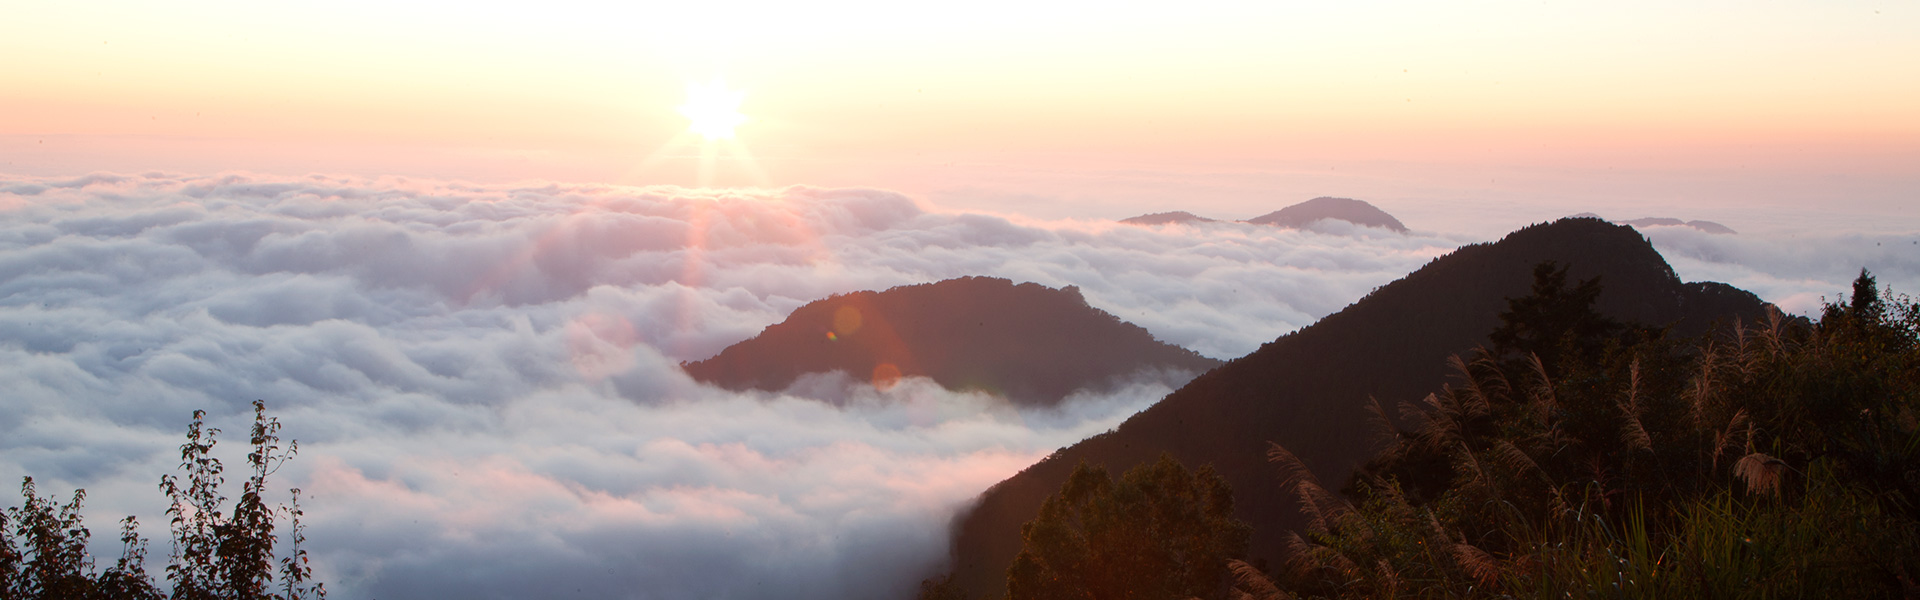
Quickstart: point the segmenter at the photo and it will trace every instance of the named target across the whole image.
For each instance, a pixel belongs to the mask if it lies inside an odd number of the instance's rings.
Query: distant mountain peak
[[[1736,231],[1724,225],[1712,221],[1698,220],[1684,221],[1680,219],[1667,217],[1647,217],[1643,218],[1623,221],[1619,223],[1639,228],[1662,226],[1680,226],[1691,227],[1712,234],[1736,234]]]
[[[1149,225],[1180,224],[1217,222],[1217,220],[1200,216],[1184,211],[1173,211],[1171,212],[1152,213],[1119,220],[1120,223],[1138,225]]]
[[[880,386],[898,377],[926,376],[947,389],[991,392],[1023,405],[1051,405],[1082,389],[1099,390],[1143,373],[1176,378],[1175,386],[1220,362],[1154,339],[1148,331],[1088,305],[1078,287],[1055,288],[991,277],[963,277],[939,282],[844,294],[809,303],[755,337],[729,347],[710,359],[682,365],[694,379],[730,389],[786,390],[804,375],[839,373]]]
[[[1736,230],[1716,222],[1701,220],[1685,220],[1669,217],[1644,217],[1636,219],[1616,221],[1611,222],[1640,229],[1651,227],[1690,227],[1711,234],[1736,234]],[[1587,218],[1604,219],[1599,215],[1589,212],[1582,212],[1569,218]]]
[[[1348,198],[1319,197],[1246,221],[1249,223],[1294,228],[1304,228],[1316,221],[1330,219],[1345,221],[1361,226],[1382,228],[1401,233],[1409,231],[1402,223],[1392,216],[1367,202]]]

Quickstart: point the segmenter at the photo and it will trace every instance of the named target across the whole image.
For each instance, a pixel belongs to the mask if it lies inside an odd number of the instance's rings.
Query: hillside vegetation
[[[1564,266],[1537,265],[1531,293],[1511,300],[1484,345],[1446,361],[1452,379],[1433,393],[1389,411],[1374,401],[1367,412],[1390,442],[1337,491],[1286,446],[1271,443],[1266,456],[1295,505],[1243,507],[1254,512],[1297,509],[1308,518],[1302,527],[1284,532],[1288,549],[1280,562],[1248,561],[1242,537],[1180,555],[1216,560],[1160,575],[1207,573],[1211,581],[1182,580],[1181,594],[1061,590],[1020,584],[1037,570],[1034,557],[1052,557],[1081,571],[1108,569],[1059,540],[1058,506],[1086,490],[1084,465],[1023,532],[1020,559],[1007,573],[1009,598],[1672,598],[1914,598],[1920,591],[1920,303],[1879,290],[1864,270],[1846,301],[1829,304],[1816,322],[1770,311],[1760,323],[1740,322],[1715,335],[1676,337],[1667,329],[1614,320],[1593,309],[1602,288],[1595,279],[1569,283]],[[1154,508],[1155,513],[1197,514],[1231,504],[1215,481],[1189,506]],[[1197,539],[1185,529],[1144,526],[1164,540],[1149,556]],[[925,598],[970,597],[950,577],[923,586]],[[1134,580],[1159,581],[1150,566],[1126,569]]]
[[[1344,497],[1331,493],[1281,445],[1271,451],[1312,521],[1293,541],[1289,560],[1270,577],[1245,569],[1242,593],[1259,598],[1519,597],[1896,598],[1920,595],[1920,350],[1920,308],[1910,298],[1888,298],[1863,271],[1848,302],[1829,304],[1816,323],[1779,315],[1694,343],[1667,339],[1654,330],[1626,327],[1592,313],[1588,287],[1564,288],[1549,269],[1530,297],[1514,301],[1490,348],[1453,360],[1454,381],[1435,394],[1398,410],[1409,427],[1393,431],[1393,444],[1362,471]]]
[[[1536,265],[1549,261],[1565,267],[1565,277],[1575,281],[1600,280],[1592,309],[1609,319],[1662,326],[1674,337],[1697,336],[1740,319],[1751,324],[1765,320],[1764,304],[1750,293],[1718,283],[1684,283],[1646,239],[1633,229],[1595,219],[1567,219],[1517,230],[1497,242],[1464,246],[1371,293],[1350,306],[1202,375],[1110,431],[1069,446],[985,491],[954,527],[953,580],[974,595],[1003,589],[1005,571],[1020,551],[1020,530],[1082,462],[1117,473],[1156,461],[1163,453],[1188,466],[1209,465],[1235,489],[1235,517],[1254,526],[1248,555],[1275,562],[1284,558],[1289,545],[1287,532],[1304,527],[1310,516],[1299,511],[1264,456],[1268,442],[1278,441],[1304,460],[1315,475],[1337,487],[1384,447],[1367,406],[1370,397],[1389,405],[1421,398],[1448,382],[1448,356],[1468,354],[1499,326],[1510,299],[1529,295]]]

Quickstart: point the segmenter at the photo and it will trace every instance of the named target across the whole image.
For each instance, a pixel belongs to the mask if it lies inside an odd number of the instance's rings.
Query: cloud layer
[[[1755,234],[1715,235],[1688,227],[1665,226],[1640,228],[1684,279],[1720,281],[1751,291],[1791,313],[1818,316],[1823,302],[1835,302],[1851,292],[1851,284],[1862,268],[1869,270],[1883,287],[1891,287],[1896,294],[1920,295],[1920,227],[1906,232],[1811,232],[1797,231]]]
[[[698,190],[582,185],[496,185],[330,177],[186,176],[153,173],[60,179],[0,178],[0,387],[0,479],[34,474],[45,490],[87,487],[96,529],[118,514],[141,514],[150,537],[165,540],[155,482],[171,465],[189,411],[207,408],[216,427],[243,433],[248,401],[264,398],[301,444],[301,457],[275,478],[306,490],[314,558],[337,597],[883,597],[901,594],[944,557],[947,518],[972,495],[1056,448],[1108,428],[1166,393],[1180,378],[1144,378],[1107,395],[1079,397],[1057,411],[1021,412],[992,397],[952,393],[918,379],[882,392],[840,376],[811,377],[797,394],[838,398],[840,406],[789,394],[732,394],[692,383],[675,366],[751,336],[805,302],[838,293],[982,274],[1080,288],[1092,304],[1211,357],[1231,358],[1337,309],[1458,244],[1459,240],[1345,228],[1297,232],[1237,225],[1157,228],[932,211],[897,193],[866,189]],[[241,457],[230,433],[228,460]]]
[[[1470,239],[1419,232],[1405,236],[1329,222],[1299,232],[1229,223],[1153,227],[942,212],[891,192],[865,189],[697,190],[586,185],[484,185],[380,178],[141,175],[49,179],[0,178],[0,390],[0,480],[34,474],[46,491],[86,486],[96,530],[121,514],[139,514],[165,554],[158,476],[169,471],[189,411],[205,408],[230,437],[222,451],[237,462],[248,402],[265,398],[302,453],[276,480],[305,490],[316,564],[337,597],[867,598],[900,596],[945,555],[947,519],[974,494],[1059,447],[1108,428],[1167,393],[1181,378],[1144,378],[1107,395],[1078,397],[1057,411],[1022,412],[993,397],[950,393],[920,379],[880,392],[842,375],[806,378],[789,394],[729,393],[689,382],[676,363],[706,357],[823,296],[976,274],[1080,288],[1091,303],[1205,355],[1230,359],[1325,315]],[[1837,236],[1800,240],[1648,230],[1685,278],[1726,280],[1803,312],[1866,265],[1901,290],[1920,282],[1911,236]]]

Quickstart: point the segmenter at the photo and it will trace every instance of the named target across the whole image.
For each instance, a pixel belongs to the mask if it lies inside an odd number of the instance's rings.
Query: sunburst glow
[[[746,121],[746,117],[737,111],[744,98],[744,92],[728,90],[723,80],[717,78],[708,84],[690,83],[686,102],[679,108],[679,112],[690,120],[689,130],[711,140],[732,138],[736,127]]]

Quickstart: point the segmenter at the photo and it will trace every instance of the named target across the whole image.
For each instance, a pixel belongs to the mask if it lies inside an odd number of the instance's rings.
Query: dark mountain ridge
[[[1060,289],[987,277],[966,277],[933,283],[840,295],[809,303],[755,337],[730,346],[714,357],[682,366],[694,379],[734,390],[755,389],[774,391],[789,388],[802,374],[840,371],[882,387],[903,376],[925,375],[948,389],[988,391],[1023,405],[1053,405],[1081,388],[1098,390],[1142,371],[1185,372],[1181,379],[1216,367],[1220,362],[1157,340],[1146,330],[1088,305],[1076,286]]]
[[[955,519],[953,579],[973,594],[1002,593],[1006,569],[1021,547],[1020,525],[1035,516],[1042,501],[1057,490],[1075,465],[1083,461],[1117,472],[1154,460],[1163,452],[1188,465],[1212,464],[1234,487],[1236,516],[1254,525],[1252,557],[1280,560],[1288,532],[1303,522],[1280,484],[1280,472],[1264,460],[1268,441],[1283,443],[1328,483],[1342,482],[1378,448],[1364,406],[1370,396],[1389,406],[1437,391],[1444,382],[1446,357],[1484,343],[1509,298],[1527,294],[1535,265],[1550,260],[1567,266],[1570,279],[1600,277],[1604,287],[1595,309],[1621,321],[1673,325],[1676,335],[1700,334],[1718,319],[1761,319],[1764,304],[1750,293],[1718,283],[1683,283],[1646,239],[1630,228],[1580,217],[1523,228],[1497,242],[1465,246],[1372,293],[1343,310],[1205,374],[1110,431],[1061,450],[984,492],[975,506]]]

